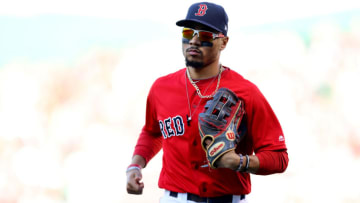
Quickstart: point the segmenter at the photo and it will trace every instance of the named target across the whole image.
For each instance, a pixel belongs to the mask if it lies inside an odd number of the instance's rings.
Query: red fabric
[[[163,165],[159,180],[159,187],[176,192],[187,192],[207,197],[218,196],[228,194],[247,194],[251,192],[250,174],[237,172],[227,169],[210,169],[207,165],[206,155],[200,144],[200,136],[198,130],[198,115],[204,108],[207,99],[200,99],[191,83],[185,77],[185,68],[174,73],[160,78],[152,86],[147,99],[146,122],[137,142],[134,153],[143,156],[147,162],[163,147]],[[236,152],[250,155],[254,153],[259,156],[260,164],[260,174],[268,174],[282,171],[286,168],[288,159],[282,153],[287,151],[283,134],[280,124],[270,106],[262,94],[256,86],[231,69],[226,68],[221,77],[220,87],[230,88],[239,98],[244,99],[248,132],[237,148]],[[198,81],[197,84],[204,96],[210,94],[216,89],[217,77]],[[193,116],[189,127],[185,119],[190,115],[187,98],[186,83]]]
[[[285,171],[287,167],[289,159],[288,160],[288,155],[286,151],[264,151],[256,154],[259,159],[260,163],[260,167],[258,171],[257,172],[258,175],[267,175],[275,173],[281,173]]]

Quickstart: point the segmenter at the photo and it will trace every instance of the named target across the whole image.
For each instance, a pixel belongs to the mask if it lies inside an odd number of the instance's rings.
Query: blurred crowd
[[[80,203],[104,202],[108,203],[131,202],[157,202],[161,193],[156,184],[161,164],[161,157],[152,161],[144,173],[145,190],[144,195],[135,197],[127,195],[125,189],[125,170],[130,161],[133,148],[138,134],[144,122],[145,102],[148,90],[155,78],[183,67],[183,63],[171,64],[174,57],[181,58],[180,44],[170,50],[175,52],[165,61],[154,61],[152,54],[157,48],[150,43],[135,47],[125,48],[119,52],[105,49],[94,49],[80,58],[72,66],[49,62],[29,63],[25,61],[15,61],[0,68],[0,203]],[[258,33],[232,33],[228,47],[223,54],[223,65],[229,66],[258,85],[273,107],[283,127],[289,150],[289,168],[284,174],[265,177],[253,176],[253,191],[249,198],[252,202],[261,202],[265,199],[270,202],[360,202],[360,193],[357,188],[360,177],[356,175],[360,168],[360,125],[358,117],[360,113],[360,96],[356,89],[360,86],[360,19],[353,18],[346,29],[334,23],[328,22],[316,24],[308,30],[307,40],[296,31],[280,29]]]

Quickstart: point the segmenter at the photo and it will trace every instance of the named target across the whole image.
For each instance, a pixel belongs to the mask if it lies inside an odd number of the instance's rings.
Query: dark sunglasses
[[[211,42],[217,38],[221,38],[225,37],[222,33],[218,34],[209,31],[201,30],[197,30],[189,28],[183,28],[182,32],[183,38],[190,40],[197,34],[199,38],[200,41],[207,42]]]

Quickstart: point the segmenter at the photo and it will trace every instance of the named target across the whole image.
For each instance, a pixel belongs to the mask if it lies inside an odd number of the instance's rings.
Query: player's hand
[[[143,188],[144,188],[144,184],[145,183],[141,182],[142,178],[142,174],[140,170],[134,169],[135,170],[131,170],[126,173],[127,177],[127,192],[130,194],[142,194]]]
[[[222,155],[215,163],[216,167],[219,168],[228,168],[234,170],[236,170],[238,167],[239,162],[240,158],[235,152],[235,150],[232,150]],[[205,140],[206,147],[207,147],[211,144],[211,140],[210,138]]]

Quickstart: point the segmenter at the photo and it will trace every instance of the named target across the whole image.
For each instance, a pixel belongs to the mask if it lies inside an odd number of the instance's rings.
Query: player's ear
[[[221,42],[220,49],[221,51],[225,49],[228,42],[229,38],[228,36],[221,38]]]

